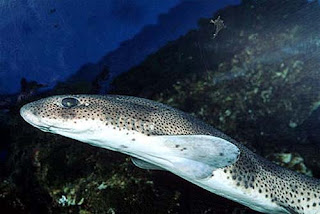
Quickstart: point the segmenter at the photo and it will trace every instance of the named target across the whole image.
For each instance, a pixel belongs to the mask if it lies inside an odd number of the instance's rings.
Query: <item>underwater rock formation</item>
[[[216,38],[212,39],[213,29],[209,19],[203,19],[199,21],[200,28],[189,33],[175,42],[170,43],[148,58],[138,66],[114,80],[112,93],[140,96],[160,101],[194,114],[204,120],[227,133],[265,156],[276,151],[302,153],[309,167],[318,170],[317,155],[310,153],[309,150],[319,151],[319,145],[311,144],[309,136],[301,134],[301,127],[311,114],[319,105],[320,96],[318,92],[320,88],[319,62],[318,57],[320,53],[320,38],[318,34],[320,30],[320,8],[317,2],[298,1],[283,1],[245,1],[239,6],[232,7],[219,11],[213,20],[220,16],[226,26]],[[319,172],[315,172],[315,176],[320,176]]]
[[[299,154],[303,159],[306,173],[310,169],[315,177],[320,177],[319,145],[314,144],[316,135],[302,134],[301,130],[320,103],[319,86],[320,77],[318,69],[320,65],[318,61],[320,41],[318,33],[320,28],[319,5],[315,2],[308,3],[303,0],[286,0],[250,1],[246,0],[240,5],[227,8],[218,12],[212,20],[220,16],[226,26],[213,40],[214,28],[208,19],[199,19],[199,29],[191,31],[177,40],[168,44],[157,52],[151,55],[141,64],[114,80],[111,93],[140,96],[160,101],[193,114],[239,140],[260,154],[271,159],[275,153],[286,154]],[[77,143],[72,140],[49,134],[33,129],[20,118],[18,110],[22,103],[10,108],[1,124],[6,124],[3,135],[9,151],[6,163],[1,165],[0,184],[0,206],[6,211],[13,213],[159,213],[256,213],[240,205],[219,197],[165,172],[150,172],[139,169],[132,165],[127,157],[108,151]],[[61,83],[52,91],[40,96],[70,93],[95,93],[108,75],[105,69],[105,74],[97,78],[95,83],[89,82],[73,84]]]

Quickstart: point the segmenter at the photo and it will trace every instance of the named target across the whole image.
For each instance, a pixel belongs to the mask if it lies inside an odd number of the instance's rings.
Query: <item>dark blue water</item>
[[[0,24],[0,94],[18,92],[20,79],[24,76],[28,80],[34,80],[51,86],[77,72],[84,64],[95,63],[111,51],[118,49],[116,63],[108,64],[115,73],[121,72],[139,62],[148,54],[155,51],[167,42],[180,36],[196,26],[199,17],[209,17],[217,9],[227,5],[239,3],[239,0],[217,1],[186,1],[170,0],[142,1],[126,0],[122,1],[114,0],[112,1],[85,1],[81,2],[71,1],[62,2],[58,1],[13,1],[3,2],[0,6],[0,14],[2,18]],[[142,51],[136,55],[131,55],[129,63],[126,57],[118,57],[128,55],[128,48],[121,48],[129,44],[120,42],[134,39],[134,48]],[[178,7],[182,4],[182,8],[170,11],[170,8]]]

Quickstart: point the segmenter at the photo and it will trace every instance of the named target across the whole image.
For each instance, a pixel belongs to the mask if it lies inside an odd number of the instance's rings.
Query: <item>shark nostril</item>
[[[80,103],[76,98],[68,97],[70,98],[66,98],[62,99],[62,102],[61,102],[64,107],[69,108],[76,106]]]

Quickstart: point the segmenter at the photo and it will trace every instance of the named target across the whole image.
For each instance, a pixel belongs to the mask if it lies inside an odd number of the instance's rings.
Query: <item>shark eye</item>
[[[78,105],[79,103],[79,101],[77,99],[73,98],[66,98],[62,99],[62,105],[67,108],[70,108]]]

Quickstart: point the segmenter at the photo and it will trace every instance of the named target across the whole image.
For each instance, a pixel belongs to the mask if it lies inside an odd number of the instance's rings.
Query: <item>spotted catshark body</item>
[[[286,213],[320,214],[320,184],[319,180],[299,174],[278,166],[253,153],[244,146],[221,132],[189,115],[173,108],[153,101],[140,98],[123,96],[73,95],[60,95],[46,98],[27,104],[21,108],[20,114],[27,122],[43,131],[55,133],[96,146],[124,153],[131,156],[134,164],[145,169],[157,169],[169,171],[209,191],[242,204],[260,212],[276,214]]]

